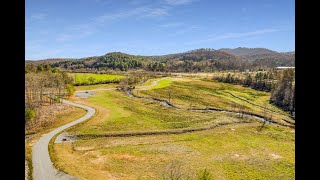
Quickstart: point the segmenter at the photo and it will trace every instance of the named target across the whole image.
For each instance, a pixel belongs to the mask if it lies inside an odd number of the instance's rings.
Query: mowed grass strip
[[[212,175],[213,179],[295,179],[295,163],[294,130],[287,127],[279,127],[271,125],[267,125],[259,132],[260,124],[252,124],[246,124],[230,125],[226,127],[222,127],[212,130],[176,135],[166,135],[135,137],[121,137],[101,138],[92,140],[81,140],[73,143],[59,144],[54,145],[56,153],[56,164],[66,172],[84,179],[108,179],[112,178],[125,179],[160,179],[165,175],[169,174],[170,170],[170,165],[177,163],[181,165],[180,171],[183,175],[192,177],[194,180],[197,172],[206,168]]]
[[[165,77],[167,78],[155,79],[150,79],[146,82],[144,84],[145,87],[148,87],[148,89],[154,89],[163,88],[168,86],[172,83],[173,79],[174,78]]]
[[[106,83],[119,82],[120,80],[121,79],[125,77],[121,75],[103,74],[85,73],[69,73],[74,79],[74,85],[86,85],[101,84]]]

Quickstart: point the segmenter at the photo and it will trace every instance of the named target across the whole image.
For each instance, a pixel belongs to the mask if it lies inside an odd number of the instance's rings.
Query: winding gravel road
[[[68,128],[84,121],[88,119],[94,115],[96,110],[92,108],[87,106],[75,103],[65,100],[61,101],[66,104],[67,104],[87,110],[87,114],[84,116],[76,120],[65,125],[61,126],[46,134],[41,137],[38,141],[32,148],[32,156],[33,172],[33,176],[34,180],[70,180],[79,179],[77,178],[69,175],[63,172],[56,170],[53,165],[50,159],[48,148],[48,146],[50,141],[55,135]]]

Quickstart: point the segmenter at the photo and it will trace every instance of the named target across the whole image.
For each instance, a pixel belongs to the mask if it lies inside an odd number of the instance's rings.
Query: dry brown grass
[[[55,164],[58,169],[64,168],[62,169],[67,172],[72,172],[72,176],[80,177],[85,180],[86,179],[90,180],[95,179],[95,180],[116,179],[112,175],[105,171],[105,164],[109,161],[98,152],[94,151],[83,151],[85,150],[80,151],[74,150],[71,143],[64,143],[60,144],[55,144],[54,147],[55,152],[60,152],[56,154],[56,160],[57,160]]]
[[[29,129],[26,133],[32,133],[31,135],[27,135],[26,137],[25,144],[25,152],[26,160],[29,166],[29,167],[26,166],[25,170],[29,180],[31,176],[32,166],[31,168],[32,156],[31,158],[32,151],[32,147],[37,140],[44,134],[49,132],[55,128],[68,123],[85,115],[86,111],[82,109],[63,104],[56,104],[54,105],[46,106],[42,107],[41,111],[43,114],[39,118],[41,119],[37,120],[41,122],[46,122],[47,123],[42,123],[39,125],[35,125]]]
[[[252,179],[273,179],[277,177],[281,177],[285,179],[290,179],[294,178],[294,135],[289,127],[279,127],[268,125],[261,133],[256,130],[260,125],[259,123],[246,124],[230,125],[206,131],[177,135],[165,135],[134,137],[121,137],[103,138],[87,140],[81,140],[73,143],[57,144],[54,145],[55,150],[59,167],[70,174],[85,179],[160,179],[165,174],[168,167],[173,161],[179,161],[182,165],[182,173],[193,175],[200,169],[208,168],[214,179],[246,179],[246,177],[252,177]]]

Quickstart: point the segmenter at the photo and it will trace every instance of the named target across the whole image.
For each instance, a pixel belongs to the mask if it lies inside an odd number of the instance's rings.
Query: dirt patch
[[[239,153],[234,153],[236,154],[231,154],[231,157],[235,159],[242,160],[248,160],[248,157],[244,155]]]
[[[76,136],[72,135],[69,134],[64,132],[64,133],[59,134],[56,138],[54,143],[59,143],[72,142],[76,141]]]
[[[97,95],[92,91],[77,91],[79,92],[75,92],[75,96],[81,98],[86,98]]]
[[[273,159],[278,159],[282,158],[282,156],[274,154],[270,154]]]

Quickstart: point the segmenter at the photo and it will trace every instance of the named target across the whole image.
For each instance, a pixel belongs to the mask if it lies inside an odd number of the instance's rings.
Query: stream
[[[256,118],[260,120],[265,122],[267,124],[272,124],[279,125],[283,126],[294,127],[294,125],[288,124],[283,124],[273,121],[268,120],[263,117],[263,116],[251,113],[243,112],[241,113],[233,111],[228,110],[224,110],[215,108],[205,108],[207,109],[199,108],[194,108],[188,109],[177,107],[165,100],[149,97],[151,98],[137,96],[133,94],[131,90],[128,90],[125,92],[129,97],[134,98],[142,99],[146,101],[150,101],[150,100],[159,102],[162,105],[166,107],[172,108],[178,110],[187,110],[205,112],[217,112],[217,111],[226,113],[231,114],[241,115],[244,117],[251,117]]]

